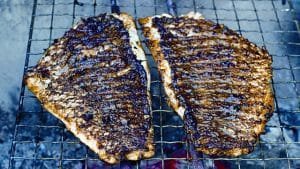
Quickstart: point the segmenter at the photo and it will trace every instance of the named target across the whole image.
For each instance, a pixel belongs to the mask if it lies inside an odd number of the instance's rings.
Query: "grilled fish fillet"
[[[84,19],[71,29],[65,33],[63,37],[55,41],[47,50],[37,65],[26,73],[25,80],[28,87],[37,97],[48,111],[61,120],[70,131],[92,150],[98,154],[100,159],[112,164],[116,163],[123,159],[134,160],[151,157],[154,153],[153,136],[153,131],[151,123],[150,90],[150,74],[146,63],[146,59],[139,40],[132,16],[123,13],[119,15],[115,14],[102,14],[96,17],[92,17]]]
[[[164,14],[157,16],[142,18],[139,21],[143,28],[143,32],[147,40],[148,45],[154,58],[157,63],[169,104],[185,121],[185,127],[192,141],[195,145],[196,150],[203,152],[210,155],[223,156],[237,156],[251,152],[260,134],[264,131],[264,127],[273,110],[273,96],[271,88],[271,57],[266,50],[258,47],[227,27],[205,19],[198,13],[191,13],[178,17],[174,17]]]

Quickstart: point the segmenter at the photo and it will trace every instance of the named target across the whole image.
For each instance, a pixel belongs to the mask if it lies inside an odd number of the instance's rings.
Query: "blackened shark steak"
[[[149,86],[150,84],[150,75],[149,70],[145,61],[145,56],[141,47],[133,19],[128,14],[102,14],[98,16],[88,18],[82,20],[53,43],[46,51],[36,66],[27,72],[25,77],[25,81],[28,87],[37,97],[48,111],[61,120],[70,131],[84,143],[100,156],[99,158],[109,163],[116,163],[123,159],[134,160],[151,157],[154,153],[153,138],[153,131],[151,123]]]
[[[264,130],[265,125],[273,110],[273,95],[271,89],[271,57],[266,50],[258,47],[232,30],[223,25],[205,19],[198,13],[191,13],[178,17],[173,17],[166,14],[140,19],[144,34],[147,39],[149,47],[157,63],[158,67],[168,99],[169,105],[185,120],[185,127],[189,135],[197,150],[210,155],[225,156],[236,156],[251,152],[259,136]]]

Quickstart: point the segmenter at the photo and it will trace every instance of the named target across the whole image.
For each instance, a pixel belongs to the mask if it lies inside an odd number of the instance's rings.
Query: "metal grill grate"
[[[231,168],[235,169],[246,168],[280,168],[289,169],[300,168],[300,57],[300,39],[292,2],[288,1],[286,5],[282,5],[281,0],[174,0],[177,6],[176,10],[179,15],[191,11],[201,12],[207,18],[225,24],[261,46],[265,46],[273,56],[273,88],[275,95],[276,109],[273,116],[267,125],[265,134],[261,136],[259,142],[252,153],[238,158],[211,158],[205,155],[199,155],[204,168]],[[188,145],[185,141],[183,123],[175,113],[167,106],[159,77],[153,60],[142,39],[147,58],[151,68],[152,77],[151,88],[153,103],[153,121],[155,132],[156,153],[153,158],[136,162],[124,161],[114,166],[105,165],[102,161],[67,130],[61,122],[45,111],[37,100],[24,85],[22,87],[10,159],[10,168],[102,168],[170,168],[175,165],[179,168],[192,168],[191,163],[188,159]],[[29,67],[34,66],[43,53],[43,49],[48,47],[54,39],[59,37],[82,17],[93,16],[99,13],[110,12],[112,5],[111,0],[34,0],[32,16],[24,72]],[[122,12],[127,12],[136,18],[169,12],[166,0],[120,0],[118,4]],[[140,25],[136,24],[141,38]]]

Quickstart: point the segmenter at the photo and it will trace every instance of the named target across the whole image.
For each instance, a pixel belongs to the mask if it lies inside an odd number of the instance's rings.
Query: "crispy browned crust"
[[[170,76],[171,71],[169,66],[167,60],[166,61],[162,52],[159,44],[159,40],[155,38],[154,37],[153,33],[151,33],[151,29],[153,29],[153,28],[145,26],[145,25],[150,23],[153,17],[145,17],[147,18],[143,18],[139,19],[139,23],[143,26],[143,31],[144,35],[148,38],[148,47],[150,50],[158,66],[158,70],[160,73],[163,80],[163,85],[166,93],[168,97],[167,99],[169,106],[171,106],[178,114],[182,119],[185,109],[180,103],[175,94],[171,81],[171,74]]]
[[[169,65],[167,60],[166,60],[160,47],[158,35],[154,35],[153,31],[156,31],[152,23],[152,18],[157,17],[163,17],[161,16],[173,17],[167,14],[163,14],[161,15],[148,17],[139,19],[139,22],[142,26],[143,33],[147,40],[148,46],[158,66],[159,72],[162,78],[164,89],[165,89],[169,106],[173,108],[184,121],[184,112],[186,108],[182,106],[179,100],[176,96],[176,94],[172,85],[171,74],[170,76],[171,69]],[[270,107],[269,111],[265,111],[260,114],[262,121],[254,130],[257,137],[264,132],[265,125],[272,114],[274,110],[274,104],[272,86],[271,81],[270,84],[266,90],[268,92],[265,96],[264,101],[265,105]],[[195,149],[209,155],[224,156],[230,156],[234,157],[249,153],[253,150],[251,147],[247,148],[235,148],[226,150],[221,148],[209,148],[211,149],[195,147],[197,148]],[[187,17],[191,17],[195,19],[205,19],[198,13],[191,13],[182,16]],[[251,44],[256,48],[262,53],[267,52],[265,49],[261,49],[256,46],[257,45]],[[272,74],[272,68],[268,73],[271,78]],[[269,54],[270,59],[271,61],[271,57]]]
[[[73,111],[71,110],[61,108],[63,107],[58,106],[54,103],[47,101],[47,95],[45,95],[45,89],[46,87],[45,80],[35,74],[30,74],[25,77],[25,83],[28,87],[31,92],[40,100],[46,110],[48,111],[63,122],[68,130],[69,130],[93,151],[98,154],[100,159],[108,163],[113,164],[118,163],[121,158],[119,154],[110,154],[104,149],[98,149],[99,141],[92,138],[87,137],[84,132],[83,133],[72,118],[65,119],[63,115],[65,111]],[[147,137],[146,146],[145,144],[146,149],[139,149],[126,153],[124,158],[128,160],[134,160],[132,161],[138,160],[144,158],[151,158],[154,154],[154,148],[153,139],[154,135],[152,126],[149,131],[149,135]],[[130,42],[135,53],[137,51],[142,52],[143,55],[137,56],[136,54],[138,60],[144,60],[142,64],[146,72],[148,81],[147,86],[149,104],[150,102],[150,72],[147,63],[145,62],[146,58],[144,57],[144,53],[142,48],[140,42],[131,38]],[[137,36],[136,28],[132,17],[125,13],[119,15],[113,14],[113,16],[123,21],[126,29],[128,30],[130,35]]]

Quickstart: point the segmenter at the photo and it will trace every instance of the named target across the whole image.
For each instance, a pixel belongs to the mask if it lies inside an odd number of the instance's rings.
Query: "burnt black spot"
[[[40,73],[42,78],[48,78],[50,75],[50,71],[47,69],[43,69],[39,70]]]
[[[54,39],[54,43],[57,43],[58,41],[58,39]]]
[[[241,106],[239,105],[235,105],[233,108],[234,110],[239,111],[241,110]]]
[[[86,121],[88,121],[92,120],[94,115],[92,114],[93,113],[88,111],[84,113],[81,117]]]

